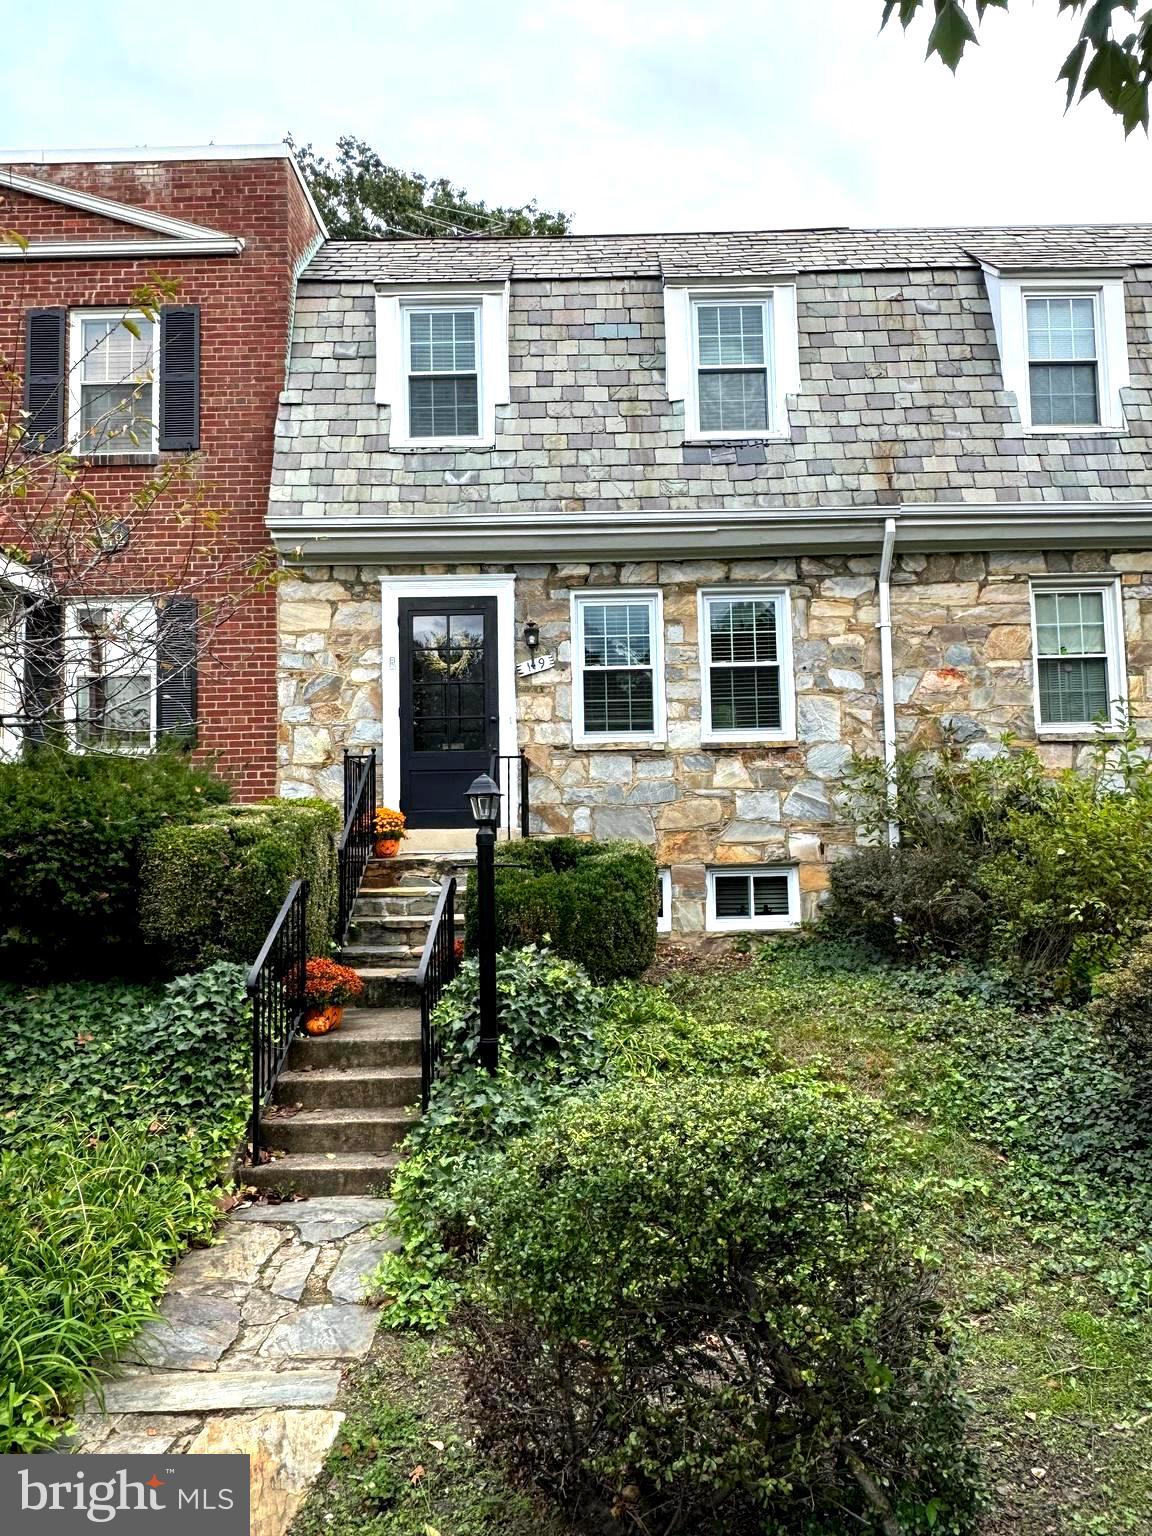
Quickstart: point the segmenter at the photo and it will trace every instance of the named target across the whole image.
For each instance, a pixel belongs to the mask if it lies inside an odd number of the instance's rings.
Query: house
[[[772,231],[762,233],[325,243],[300,274],[286,393],[281,397],[268,524],[286,572],[278,589],[281,793],[337,795],[344,748],[379,748],[382,799],[406,809],[417,847],[468,823],[463,790],[497,756],[513,803],[524,754],[530,831],[639,839],[653,847],[662,873],[662,924],[681,935],[792,926],[815,910],[832,863],[859,840],[843,781],[854,752],[884,755],[949,734],[974,755],[994,753],[1003,732],[1034,743],[1053,770],[1082,761],[1103,722],[1148,730],[1152,629],[1152,226]]]
[[[23,392],[8,408],[18,435],[8,462],[25,455],[33,495],[0,507],[0,756],[11,756],[51,718],[60,720],[74,746],[146,751],[170,736],[195,741],[248,799],[275,792],[275,598],[265,575],[273,560],[264,523],[277,399],[282,387],[296,272],[325,236],[322,220],[289,151],[273,146],[3,153],[0,157],[0,229],[17,235],[0,242],[0,357]],[[101,509],[42,531],[76,485]],[[151,318],[134,306],[137,290],[158,276],[169,284]],[[56,471],[61,451],[74,455],[80,478],[70,482]]]

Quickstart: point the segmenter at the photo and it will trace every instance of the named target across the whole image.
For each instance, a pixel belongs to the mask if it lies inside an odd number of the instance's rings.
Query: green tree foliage
[[[1152,83],[1152,6],[1141,7],[1140,0],[1055,0],[1057,11],[1081,20],[1080,34],[1056,78],[1066,83],[1068,104],[1096,93],[1123,121],[1126,135],[1138,126],[1149,128],[1149,88]],[[923,10],[932,17],[927,53],[938,55],[954,72],[968,46],[977,42],[977,27],[989,9],[1008,10],[1009,0],[883,0],[883,26],[895,16],[906,30]]]
[[[490,206],[444,177],[430,177],[387,165],[375,149],[361,139],[346,135],[338,140],[335,161],[317,154],[310,144],[298,146],[288,139],[333,239],[355,240],[463,236],[556,237],[567,234],[571,215],[541,209],[534,200],[517,207]]]

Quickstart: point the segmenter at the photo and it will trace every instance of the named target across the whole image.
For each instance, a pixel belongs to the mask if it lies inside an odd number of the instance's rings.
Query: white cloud
[[[326,149],[344,132],[368,139],[390,162],[449,176],[492,201],[537,200],[575,212],[577,231],[787,226],[791,225],[1136,219],[1148,216],[1152,152],[1142,133],[1125,143],[1117,120],[1095,103],[1067,115],[1054,79],[1074,29],[1049,0],[988,14],[983,47],[969,54],[955,81],[937,60],[924,61],[924,33],[877,32],[882,0],[536,0],[363,0],[199,1],[193,11],[167,12],[126,0],[93,28],[86,0],[50,0],[56,25],[46,31],[30,13],[10,25],[0,79],[8,142],[112,144],[276,140],[287,130]]]

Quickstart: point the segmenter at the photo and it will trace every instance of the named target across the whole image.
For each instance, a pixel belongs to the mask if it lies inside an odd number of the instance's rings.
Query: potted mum
[[[390,858],[395,856],[399,849],[401,840],[407,835],[405,830],[406,818],[401,811],[386,807],[381,807],[376,812],[374,829],[376,839],[374,852],[378,858]]]
[[[304,1029],[310,1035],[322,1035],[338,1027],[342,1020],[345,1006],[358,998],[363,990],[363,981],[355,971],[326,957],[313,957],[306,962],[304,993],[305,1008]]]

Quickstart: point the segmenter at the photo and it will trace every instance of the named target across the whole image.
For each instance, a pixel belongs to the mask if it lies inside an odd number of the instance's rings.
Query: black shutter
[[[63,606],[58,602],[34,597],[27,605],[24,637],[25,653],[22,706],[25,740],[42,743],[47,738],[51,724],[58,717],[63,673]]]
[[[174,744],[190,748],[195,745],[198,704],[197,691],[198,609],[196,599],[178,596],[157,600],[157,724],[159,745]]]
[[[162,451],[191,451],[199,448],[200,420],[200,311],[198,306],[170,306],[161,308],[159,381],[159,446]]]
[[[64,308],[28,309],[25,318],[24,382],[24,407],[28,414],[25,427],[24,446],[30,451],[50,452],[61,449],[64,444],[65,402],[65,354],[66,312]]]

